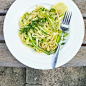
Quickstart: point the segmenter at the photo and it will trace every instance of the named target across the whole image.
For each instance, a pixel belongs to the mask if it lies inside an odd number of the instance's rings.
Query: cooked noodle
[[[52,10],[49,10],[46,8],[42,6],[37,6],[37,8],[31,12],[29,13],[25,13],[23,17],[20,18],[20,30],[19,35],[23,43],[24,44],[31,47],[31,48],[35,49],[35,51],[39,52],[43,52],[48,54],[48,55],[52,53],[56,53],[55,52],[58,47],[59,43],[61,40],[62,31],[60,25],[61,27],[61,20],[62,20],[64,15],[58,14],[56,10],[52,8],[50,9]]]

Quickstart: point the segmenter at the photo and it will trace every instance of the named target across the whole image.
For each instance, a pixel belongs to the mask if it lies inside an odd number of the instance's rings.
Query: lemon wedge
[[[67,10],[68,12],[68,7],[66,6],[67,5],[62,2],[58,2],[58,3],[52,6],[51,8],[52,8],[56,9],[58,13],[62,15],[63,14],[64,15]]]

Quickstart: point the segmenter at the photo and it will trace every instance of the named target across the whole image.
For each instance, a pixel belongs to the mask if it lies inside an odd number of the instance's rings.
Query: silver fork
[[[56,66],[59,53],[59,52],[63,38],[64,32],[68,30],[71,18],[72,14],[72,12],[67,12],[66,10],[64,17],[62,21],[61,28],[63,32],[62,34],[61,41],[59,44],[56,54],[55,58],[54,59],[52,64],[52,68],[55,68]]]

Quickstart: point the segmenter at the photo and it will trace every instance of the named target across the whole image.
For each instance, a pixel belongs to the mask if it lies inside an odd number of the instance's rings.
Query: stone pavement
[[[86,86],[86,67],[80,67],[72,68],[74,67],[66,68],[58,68],[51,70],[38,70],[30,68],[12,68],[4,67],[0,67],[0,86]]]
[[[0,86],[25,86],[26,82],[25,84],[26,76],[26,69],[24,68],[12,68],[4,67],[0,67]]]

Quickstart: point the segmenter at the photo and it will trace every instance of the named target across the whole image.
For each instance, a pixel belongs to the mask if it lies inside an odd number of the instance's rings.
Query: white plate
[[[14,57],[21,62],[27,66],[37,69],[52,69],[51,65],[52,61],[52,60],[55,55],[49,55],[37,53],[31,49],[24,45],[22,43],[19,37],[19,19],[24,13],[28,11],[32,11],[36,6],[37,5],[42,5],[48,8],[49,10],[50,8],[50,7],[58,2],[62,2],[65,3],[68,7],[69,11],[71,11],[73,15],[71,20],[70,27],[70,31],[69,38],[67,42],[64,47],[60,50],[58,61],[58,64],[55,66],[58,67],[63,65],[72,59],[76,54],[80,48],[81,45],[83,41],[84,35],[84,24],[82,16],[78,8],[74,3],[73,1],[69,0],[18,0],[13,3],[13,4],[10,8],[5,18],[4,24],[4,28],[3,33],[4,31],[4,37],[8,48]]]

